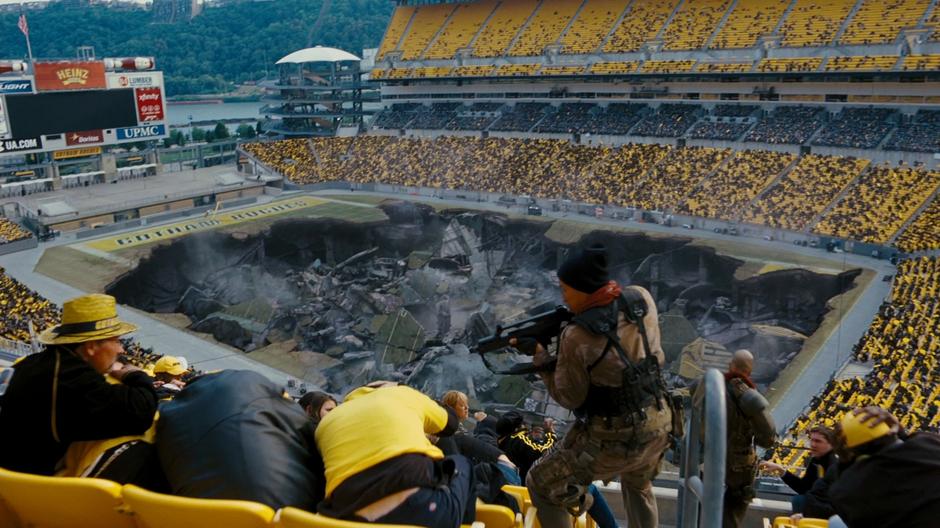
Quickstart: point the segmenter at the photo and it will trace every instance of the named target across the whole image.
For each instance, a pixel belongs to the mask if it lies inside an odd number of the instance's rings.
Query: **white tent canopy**
[[[276,64],[296,64],[314,62],[360,61],[360,58],[352,54],[342,50],[334,48],[319,46],[299,50],[291,53],[278,60]]]

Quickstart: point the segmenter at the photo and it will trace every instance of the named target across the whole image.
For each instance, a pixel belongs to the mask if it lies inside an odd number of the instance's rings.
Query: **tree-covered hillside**
[[[33,52],[37,58],[71,58],[76,56],[76,47],[83,45],[94,46],[97,56],[155,56],[159,68],[165,72],[167,89],[170,95],[220,92],[230,88],[231,84],[258,79],[281,57],[310,43],[336,47],[360,54],[362,49],[378,45],[393,8],[391,0],[334,0],[315,34],[309,34],[320,13],[323,0],[274,0],[265,2],[241,2],[208,9],[189,23],[153,24],[150,11],[140,9],[110,9],[103,7],[68,8],[58,4],[28,14]],[[18,58],[27,56],[24,37],[16,27],[18,14],[2,14],[0,18],[0,58]]]

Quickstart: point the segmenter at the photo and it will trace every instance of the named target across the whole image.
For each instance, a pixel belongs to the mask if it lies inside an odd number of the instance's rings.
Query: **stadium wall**
[[[31,237],[26,239],[16,241],[3,244],[0,244],[0,256],[35,248],[38,246],[38,241],[36,237]]]

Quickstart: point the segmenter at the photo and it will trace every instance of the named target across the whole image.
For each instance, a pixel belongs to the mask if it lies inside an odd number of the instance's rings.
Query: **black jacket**
[[[164,403],[157,427],[157,448],[161,464],[174,494],[199,498],[248,500],[263,503],[275,509],[288,506],[314,511],[325,490],[324,468],[313,438],[314,424],[297,404],[282,396],[282,389],[255,371],[227,370],[196,378],[171,401]]]
[[[27,357],[16,365],[10,384],[0,402],[0,467],[15,471],[52,476],[59,460],[73,441],[96,440],[144,433],[152,424],[157,402],[152,379],[143,371],[127,374],[121,384],[109,384],[102,375],[65,347],[50,347],[43,351]]]
[[[930,433],[920,433],[913,435],[903,442],[885,449],[840,469],[838,478],[828,490],[833,507],[850,528],[936,528],[940,519],[940,436]]]
[[[814,457],[809,458],[806,464],[806,469],[802,477],[798,477],[794,474],[788,471],[784,474],[782,478],[785,483],[798,494],[805,494],[811,489],[815,481],[825,473],[833,462],[834,456],[831,451],[823,456],[818,458]]]

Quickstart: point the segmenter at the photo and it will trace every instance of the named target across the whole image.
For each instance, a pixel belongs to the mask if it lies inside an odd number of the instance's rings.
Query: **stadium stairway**
[[[785,177],[798,165],[802,158],[799,156],[795,156],[793,160],[777,174],[777,176],[769,183],[752,199],[743,207],[741,209],[738,215],[735,219],[737,221],[742,221],[743,214],[750,210]]]
[[[788,7],[784,11],[770,35],[778,35],[786,20],[795,8],[798,0],[790,0]]]
[[[860,9],[865,0],[856,0],[855,4],[843,21],[843,22],[839,29],[833,37],[831,41],[832,44],[838,43],[850,25],[852,20]]]
[[[848,182],[823,210],[811,220],[807,224],[803,231],[806,233],[812,233],[814,228],[823,218],[827,216],[830,212],[858,183],[861,178],[871,170],[874,164],[871,163],[857,174],[855,178]]]
[[[931,2],[928,6],[923,16],[918,22],[917,26],[922,28],[924,24],[926,24],[929,19],[930,20],[933,13],[938,8],[938,4],[940,4],[940,0],[931,0]]]
[[[728,19],[741,0],[732,0],[731,4],[722,17],[709,37],[705,42],[702,49],[710,49],[712,42],[720,33]]]
[[[552,45],[560,45],[564,37],[584,10],[589,0],[583,0],[578,8],[574,14],[563,29],[559,34],[557,38],[552,42]]]
[[[938,187],[928,199],[924,201],[914,214],[911,215],[902,225],[898,231],[891,236],[886,244],[894,245],[899,237],[907,230],[908,226],[914,222],[935,200],[940,200],[940,187]]]
[[[666,32],[666,28],[670,25],[681,9],[686,2],[691,2],[694,0],[680,0],[676,5],[668,17],[655,36],[653,40],[662,40],[663,36]]]
[[[520,27],[501,54],[501,56],[508,55],[510,51],[514,48],[521,37],[525,32],[544,4],[544,0],[539,0],[539,2]]]
[[[459,9],[453,8],[444,21],[440,26],[439,26],[434,34],[425,47],[420,52],[417,57],[417,59],[423,59],[427,53],[433,46],[437,40],[452,21],[454,17],[459,13]]]

